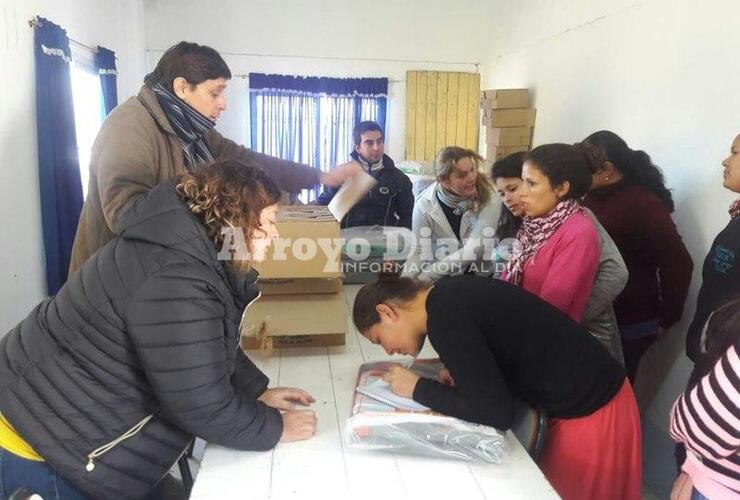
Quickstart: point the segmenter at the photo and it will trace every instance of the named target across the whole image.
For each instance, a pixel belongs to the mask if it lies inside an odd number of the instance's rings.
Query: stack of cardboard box
[[[529,107],[529,96],[528,89],[497,89],[493,90],[483,90],[481,97],[481,107],[483,111],[482,125],[486,127],[486,141],[487,147],[486,158],[492,162],[512,153],[529,150],[531,144],[532,128],[535,124],[536,110]]]
[[[260,274],[259,283],[262,294],[261,298],[247,308],[242,326],[242,348],[247,349],[344,345],[347,328],[347,308],[341,280],[340,256],[341,252],[339,224],[326,206],[284,206],[279,209],[276,223],[280,236],[270,248],[266,260],[254,265]]]

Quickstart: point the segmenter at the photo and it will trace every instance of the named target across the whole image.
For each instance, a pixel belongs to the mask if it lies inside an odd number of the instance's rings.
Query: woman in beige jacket
[[[103,124],[94,144],[91,157],[88,195],[83,206],[73,247],[69,272],[70,276],[95,252],[118,234],[127,213],[154,186],[164,180],[197,168],[215,159],[236,159],[256,163],[275,180],[283,191],[293,193],[320,184],[337,187],[347,178],[360,172],[360,168],[352,163],[340,165],[327,174],[318,169],[255,152],[224,138],[213,128],[221,112],[226,109],[225,89],[232,74],[221,56],[212,48],[188,42],[181,42],[166,51],[152,73],[148,74],[138,95],[130,98],[111,112]]]

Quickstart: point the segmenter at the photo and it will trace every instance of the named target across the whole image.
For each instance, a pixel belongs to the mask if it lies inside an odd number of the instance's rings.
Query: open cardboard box
[[[348,314],[344,291],[340,289],[338,293],[312,293],[273,295],[263,296],[249,308],[242,326],[242,348],[247,349],[326,346],[344,345],[347,331]],[[340,287],[342,281],[337,279]]]
[[[253,264],[262,279],[329,278],[339,278],[341,273],[340,225],[326,206],[284,206],[279,209],[276,221],[279,237],[269,248],[264,262]]]

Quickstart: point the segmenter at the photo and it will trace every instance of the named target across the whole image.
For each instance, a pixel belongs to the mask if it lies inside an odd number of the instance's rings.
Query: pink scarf
[[[736,217],[740,216],[740,199],[737,200],[731,204],[729,211],[730,216],[733,221]]]
[[[582,211],[580,203],[572,199],[559,202],[553,210],[545,216],[533,218],[525,216],[516,237],[521,246],[521,253],[515,254],[507,264],[507,269],[504,279],[513,284],[521,285],[523,276],[523,270],[528,261],[535,255],[542,246],[559,228],[571,215]]]

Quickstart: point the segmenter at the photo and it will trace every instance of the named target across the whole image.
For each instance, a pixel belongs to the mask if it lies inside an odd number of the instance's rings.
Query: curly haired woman
[[[4,498],[20,487],[30,487],[46,499],[108,498],[142,498],[151,492],[186,449],[194,436],[239,450],[268,450],[278,442],[311,438],[316,428],[315,412],[295,409],[295,404],[309,405],[314,399],[302,389],[267,389],[268,379],[238,348],[240,323],[244,309],[260,295],[250,261],[260,261],[277,232],[274,223],[280,193],[276,184],[260,168],[235,161],[224,161],[158,184],[123,218],[121,234],[92,256],[55,296],[45,300],[0,341],[0,497]],[[226,237],[246,243],[247,251],[235,254],[238,260],[221,260],[231,253],[219,251]],[[240,228],[244,237],[233,236]]]

